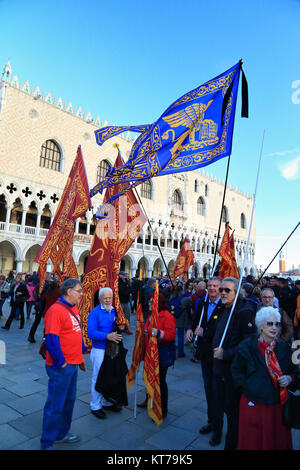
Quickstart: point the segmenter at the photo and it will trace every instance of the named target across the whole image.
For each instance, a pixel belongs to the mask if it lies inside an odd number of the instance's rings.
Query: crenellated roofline
[[[108,122],[106,120],[102,122],[99,117],[93,118],[90,112],[84,113],[81,106],[74,107],[72,103],[64,103],[60,96],[57,100],[50,92],[46,93],[41,91],[39,86],[31,87],[29,81],[27,80],[23,83],[19,79],[17,75],[13,76],[10,61],[8,61],[4,68],[0,82],[4,83],[25,93],[31,96],[36,100],[40,100],[59,109],[72,115],[97,128],[100,128],[108,126]],[[119,135],[128,142],[134,142],[135,139],[128,132]]]

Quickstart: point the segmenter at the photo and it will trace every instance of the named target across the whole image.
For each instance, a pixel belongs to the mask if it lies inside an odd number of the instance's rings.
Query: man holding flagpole
[[[96,391],[95,387],[100,369],[103,362],[107,340],[108,340],[118,343],[122,340],[122,335],[114,331],[115,322],[117,318],[117,314],[112,305],[113,301],[113,291],[109,287],[105,287],[99,290],[99,298],[100,304],[92,310],[88,318],[87,332],[88,336],[92,341],[92,347],[90,355],[92,366],[91,400],[90,405],[91,411],[94,416],[99,419],[105,419],[107,416],[103,409],[107,409],[114,412],[118,412],[122,409],[115,403],[110,402],[104,398],[102,394]]]
[[[208,280],[207,287],[208,293],[206,297],[199,300],[194,317],[190,322],[190,326],[186,333],[187,340],[191,342],[195,334],[197,341],[195,357],[200,360],[201,364],[207,407],[207,424],[201,427],[200,434],[208,434],[212,432],[212,436],[209,442],[210,446],[217,446],[221,441],[221,436],[219,428],[215,426],[215,422],[219,423],[221,419],[219,415],[223,413],[217,404],[215,399],[216,391],[215,378],[213,372],[213,358],[212,341],[215,333],[218,318],[222,313],[224,307],[221,301],[219,289],[221,280],[215,276]]]
[[[219,290],[224,310],[218,319],[215,334],[212,342],[214,362],[213,369],[216,385],[216,399],[218,404],[226,414],[227,418],[227,431],[224,450],[235,450],[237,446],[238,433],[239,403],[240,395],[234,386],[233,380],[231,374],[231,365],[239,344],[246,337],[256,333],[255,316],[245,299],[238,299],[234,308],[225,337],[223,335],[238,291],[239,283],[237,279],[232,277],[226,277],[222,282]],[[218,422],[216,423],[217,433],[221,435],[223,424],[223,412]],[[222,347],[219,347],[223,337]]]

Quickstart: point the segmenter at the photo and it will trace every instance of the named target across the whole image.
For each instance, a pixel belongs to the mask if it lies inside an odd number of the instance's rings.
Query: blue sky
[[[0,68],[10,59],[13,72],[22,80],[68,102],[111,124],[129,125],[150,123],[157,119],[170,104],[183,94],[221,73],[242,59],[249,87],[249,119],[240,118],[240,94],[238,99],[229,178],[229,183],[252,195],[254,191],[259,157],[264,129],[265,135],[262,163],[256,202],[256,264],[265,268],[299,220],[300,170],[300,65],[299,34],[300,0],[252,0],[248,2],[216,0],[212,2],[197,0],[133,0],[108,2],[100,0],[26,0],[0,0],[1,37]],[[300,227],[285,248],[288,268],[300,266]],[[205,168],[209,173],[224,178],[228,159],[223,159]],[[271,267],[277,269],[278,258]]]

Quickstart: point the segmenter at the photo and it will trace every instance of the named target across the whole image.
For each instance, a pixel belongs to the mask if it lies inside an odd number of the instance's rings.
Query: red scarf
[[[274,340],[269,344],[263,340],[259,340],[258,343],[259,348],[265,359],[266,364],[267,368],[272,380],[274,388],[277,388],[278,386],[277,378],[281,377],[284,375],[282,372],[276,356],[274,350],[276,346],[276,340]],[[288,398],[288,392],[287,387],[280,387],[280,401],[281,405],[285,404]]]

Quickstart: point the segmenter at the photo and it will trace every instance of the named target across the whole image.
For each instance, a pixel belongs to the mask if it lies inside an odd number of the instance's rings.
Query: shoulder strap
[[[54,303],[62,306],[66,308],[77,321],[79,325],[80,326],[81,326],[80,322],[80,318],[78,318],[72,310],[67,305],[63,303],[58,300]]]

